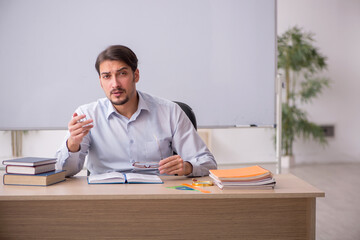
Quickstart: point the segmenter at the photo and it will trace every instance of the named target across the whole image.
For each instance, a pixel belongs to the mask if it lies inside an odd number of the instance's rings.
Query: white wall
[[[360,1],[356,0],[304,0],[300,1],[294,0],[278,0],[278,34],[282,33],[291,26],[297,25],[309,31],[315,33],[316,44],[322,53],[328,57],[328,70],[326,74],[332,81],[331,88],[327,90],[317,99],[310,105],[303,106],[308,112],[311,120],[319,124],[331,124],[335,125],[335,137],[329,140],[329,144],[327,148],[323,149],[316,144],[299,142],[295,145],[295,152],[298,163],[317,162],[325,163],[330,162],[360,161],[360,150],[359,146],[360,128],[359,122],[360,118],[360,113],[358,105],[360,98],[359,92],[360,86]]]
[[[23,135],[23,144],[22,148],[23,156],[51,157],[54,156],[57,149],[63,141],[66,131],[64,130],[57,130],[47,131],[44,130],[40,131],[29,131]],[[8,159],[12,157],[11,140],[11,135],[10,131],[0,131],[0,160]]]
[[[12,152],[11,143],[11,135],[10,131],[0,131],[0,160],[3,159],[5,159],[11,157]],[[0,166],[1,168],[1,163]]]
[[[328,57],[328,70],[325,75],[332,79],[331,88],[326,91],[310,105],[303,106],[308,111],[310,119],[319,124],[335,124],[335,137],[328,140],[329,144],[325,149],[312,142],[297,141],[294,149],[297,164],[312,163],[347,162],[360,161],[360,127],[359,123],[360,115],[358,104],[360,100],[360,53],[360,0],[348,0],[344,1],[338,0],[278,0],[278,34],[282,33],[289,27],[297,25],[315,33],[316,44],[322,53]],[[268,129],[216,129],[212,130],[212,150],[219,164],[270,162],[275,161],[275,152],[272,138],[274,130]],[[24,146],[23,155],[28,156],[52,156],[61,142],[65,133],[64,131],[33,131],[24,136]],[[0,132],[0,158],[4,159],[11,156],[11,134]]]
[[[252,163],[275,162],[275,147],[273,138],[275,130],[271,128],[263,129],[265,128],[241,128],[237,129],[212,129],[212,144],[211,149],[216,159],[219,164],[231,164]]]

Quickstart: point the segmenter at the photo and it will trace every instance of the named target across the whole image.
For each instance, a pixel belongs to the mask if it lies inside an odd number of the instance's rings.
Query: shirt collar
[[[141,110],[151,111],[148,105],[141,92],[139,91],[137,91],[139,97],[138,108],[137,110],[133,115],[136,117],[140,114]],[[115,108],[112,104],[108,98],[107,101],[107,114],[106,116],[108,120],[112,114],[118,114]]]
[[[143,96],[142,92],[138,91],[137,91],[139,96],[138,111],[145,110],[150,111],[150,109],[147,102],[146,101]]]

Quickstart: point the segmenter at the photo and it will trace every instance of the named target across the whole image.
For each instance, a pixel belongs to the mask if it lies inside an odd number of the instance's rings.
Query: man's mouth
[[[115,95],[113,96],[118,97],[125,92],[124,90],[120,90],[116,89],[118,90],[113,90],[111,91],[111,95]]]

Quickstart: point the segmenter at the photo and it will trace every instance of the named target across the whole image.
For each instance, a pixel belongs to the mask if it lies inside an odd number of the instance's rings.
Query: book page
[[[128,184],[129,183],[161,183],[163,182],[159,176],[158,175],[148,174],[131,173],[127,173],[126,176]]]
[[[123,173],[115,172],[108,172],[110,173],[97,174],[93,174],[89,176],[88,177],[88,183],[125,183],[125,177]]]

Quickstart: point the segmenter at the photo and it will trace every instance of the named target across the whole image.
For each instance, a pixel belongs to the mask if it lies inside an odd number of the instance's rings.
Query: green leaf
[[[329,87],[329,79],[322,77],[317,77],[318,73],[326,69],[327,65],[327,58],[320,53],[317,47],[314,46],[314,33],[306,32],[296,26],[289,29],[278,38],[278,66],[279,72],[285,73],[286,85],[286,100],[282,107],[282,150],[285,155],[293,155],[293,144],[295,140],[301,138],[305,140],[313,139],[323,145],[327,143],[324,133],[321,127],[308,120],[306,112],[297,107],[295,103],[300,102],[308,103],[322,92],[325,87]]]
[[[301,101],[307,103],[311,101],[311,99],[316,97],[321,93],[324,88],[325,87],[329,87],[329,80],[326,78],[314,78],[310,79],[306,79],[308,80],[302,82],[301,85],[301,89],[299,93]]]

